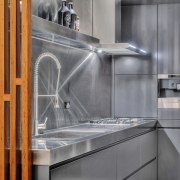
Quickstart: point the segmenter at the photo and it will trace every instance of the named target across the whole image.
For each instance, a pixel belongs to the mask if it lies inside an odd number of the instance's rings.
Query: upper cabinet
[[[93,36],[97,37],[99,38],[101,43],[115,43],[115,0],[93,0]]]
[[[179,19],[180,15],[180,4],[163,4],[159,5],[158,28],[158,73],[161,74],[180,74],[180,23]]]
[[[74,0],[74,7],[80,18],[80,32],[99,38],[101,43],[109,43],[111,44],[116,42],[116,36],[119,37],[121,33],[120,31],[121,23],[121,1],[119,0]],[[117,26],[117,31],[116,29]]]
[[[91,36],[93,35],[93,25],[92,27],[93,21],[93,10],[92,12],[93,1],[91,0],[73,0],[74,6],[75,11],[77,12],[80,19],[80,32]]]

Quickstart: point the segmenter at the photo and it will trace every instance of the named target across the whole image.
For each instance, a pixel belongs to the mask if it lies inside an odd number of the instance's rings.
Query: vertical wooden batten
[[[31,5],[32,1],[30,0],[22,0],[22,52],[22,179],[25,180],[31,180],[32,176],[31,177],[32,172],[31,161],[32,163],[31,149],[32,133],[31,135],[32,129],[31,121],[32,119],[31,103],[32,99],[31,95],[32,93],[32,83],[31,85],[32,78],[31,71],[32,71],[31,67],[31,63],[32,39],[31,33],[32,29],[31,20],[32,13],[31,12],[32,7]]]
[[[10,180],[16,180],[17,174],[16,175],[17,169],[17,145],[17,125],[16,120],[17,122],[16,115],[16,73],[17,49],[17,39],[18,35],[16,30],[17,24],[17,16],[16,18],[17,10],[17,6],[20,4],[17,4],[19,0],[10,0],[10,92],[11,96],[10,101]]]
[[[31,74],[31,53],[32,49],[31,36],[31,0],[22,0],[22,11],[20,16],[20,0],[0,0],[0,112],[1,116],[0,121],[0,180],[32,180],[32,172],[31,167],[32,163],[31,156],[31,142],[32,138],[31,133],[32,132],[31,127],[31,96],[32,92],[31,87],[31,83],[32,79]],[[9,29],[10,39],[8,39],[8,2],[10,2],[9,15],[10,13],[10,27]],[[8,154],[7,148],[9,148],[10,155],[8,160]],[[22,27],[20,22],[20,17],[22,17]],[[9,141],[10,143],[9,147],[7,147]],[[22,45],[22,53],[21,50],[21,43]],[[10,124],[8,123],[10,118]],[[8,135],[10,132],[10,138]],[[10,56],[7,55],[10,53]]]
[[[1,180],[6,180],[7,178],[7,154],[6,150],[7,140],[6,134],[7,136],[7,129],[6,125],[7,125],[6,119],[7,117],[5,114],[5,102],[4,98],[5,90],[5,78],[6,80],[5,73],[5,63],[8,62],[8,1],[6,0],[1,0],[0,3],[0,112],[1,116],[0,121],[0,176]]]

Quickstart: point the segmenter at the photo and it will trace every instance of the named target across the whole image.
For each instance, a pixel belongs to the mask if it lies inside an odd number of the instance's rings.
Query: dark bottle
[[[71,18],[71,14],[69,9],[68,9],[66,0],[62,0],[62,4],[61,7],[58,12],[58,24],[62,25],[66,27],[69,27],[70,26]]]
[[[47,1],[41,0],[38,7],[38,16],[42,18],[47,20],[52,21],[53,17],[52,19],[52,13],[51,4]]]
[[[69,28],[70,26],[70,28],[75,30],[76,29],[76,25],[77,15],[73,8],[73,2],[70,2],[68,5],[69,11],[70,9],[71,17],[71,22]]]

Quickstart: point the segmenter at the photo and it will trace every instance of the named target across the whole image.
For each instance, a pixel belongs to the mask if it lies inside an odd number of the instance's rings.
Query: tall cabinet
[[[180,97],[179,93],[180,91],[175,86],[174,91],[172,86],[175,81],[180,81],[180,50],[180,23],[179,19],[180,15],[180,1],[173,2],[167,1],[167,4],[159,4],[158,7],[158,51],[158,74],[161,74],[161,77],[165,76],[170,78],[170,75],[173,75],[175,80],[171,80],[167,81],[169,83],[164,90],[163,96],[159,101],[158,116],[159,120],[158,139],[158,153],[159,157],[158,164],[158,176],[159,180],[175,180],[180,179],[180,171],[179,173],[180,165],[180,140],[179,142],[180,134],[180,105],[179,101]],[[161,87],[166,85],[161,83]]]

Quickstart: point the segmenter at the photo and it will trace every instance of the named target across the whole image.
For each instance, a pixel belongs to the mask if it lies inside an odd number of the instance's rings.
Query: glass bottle
[[[71,22],[69,28],[70,26],[70,28],[75,30],[76,28],[77,15],[73,8],[73,2],[70,2],[68,5],[69,11],[70,9],[71,17]]]
[[[71,14],[69,9],[68,9],[66,0],[62,0],[62,4],[61,7],[58,12],[58,24],[62,25],[66,27],[69,27],[70,26],[71,18]]]
[[[76,26],[75,30],[78,31],[80,31],[80,19],[77,15],[76,23],[75,27]]]

